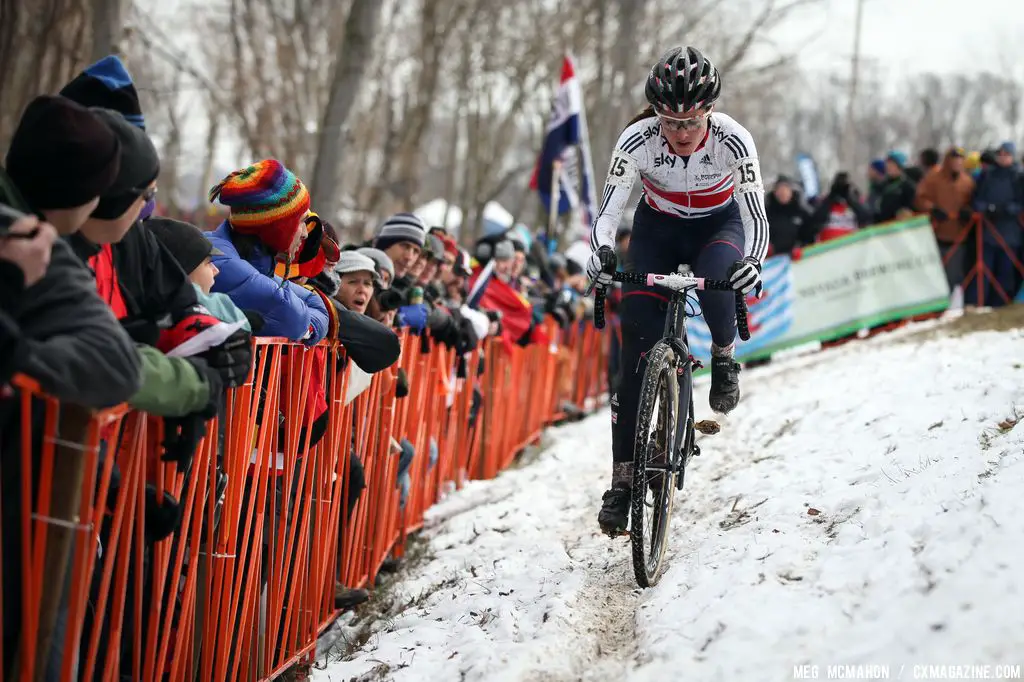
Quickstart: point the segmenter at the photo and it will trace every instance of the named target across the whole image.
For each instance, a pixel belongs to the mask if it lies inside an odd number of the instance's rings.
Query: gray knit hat
[[[374,242],[374,247],[383,250],[396,243],[405,242],[412,242],[423,248],[426,236],[426,227],[422,219],[411,213],[398,213],[387,219],[380,228]]]
[[[393,281],[395,276],[394,265],[390,257],[385,253],[378,249],[370,247],[357,248],[357,252],[366,256],[373,260],[377,267],[378,272],[383,271],[389,274],[388,282]]]
[[[514,259],[515,255],[515,248],[512,241],[505,239],[495,243],[494,249],[493,258],[501,261]]]
[[[355,272],[370,272],[378,283],[380,283],[380,277],[377,272],[375,261],[366,255],[354,250],[341,251],[339,260],[333,267],[334,272],[339,275]]]

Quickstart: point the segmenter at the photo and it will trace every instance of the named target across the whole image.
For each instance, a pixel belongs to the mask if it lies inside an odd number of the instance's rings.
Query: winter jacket
[[[155,322],[177,319],[186,314],[197,302],[194,289],[186,274],[171,254],[145,226],[145,222],[139,222],[129,229],[122,241],[109,246],[112,257],[112,270],[116,272],[117,290],[116,295],[124,302],[124,316],[130,320],[143,320]],[[83,262],[94,261],[101,249],[77,232],[67,239]],[[108,289],[108,272],[96,269],[97,288],[101,293]]]
[[[939,242],[950,243],[956,240],[965,227],[966,222],[961,219],[962,208],[970,210],[971,197],[975,187],[973,179],[965,172],[959,172],[954,175],[948,168],[948,159],[931,170],[917,187],[916,202],[917,210],[930,214],[936,209],[945,214],[944,218],[940,215],[931,215],[936,237]]]
[[[213,232],[205,235],[222,254],[210,256],[212,261],[220,271],[214,283],[213,291],[227,294],[240,309],[254,311],[264,318],[264,326],[259,332],[260,336],[282,337],[292,340],[302,340],[308,345],[314,345],[326,336],[329,326],[329,318],[325,304],[318,294],[292,282],[287,282],[272,274],[274,269],[274,258],[257,248],[248,261],[242,259],[231,238],[229,226],[225,221]]]
[[[372,374],[379,372],[394,364],[399,359],[401,348],[398,336],[392,329],[363,314],[351,311],[338,304],[335,308],[338,319],[338,340],[345,349],[347,355],[366,372]]]
[[[188,360],[183,358],[169,357],[155,347],[139,344],[136,349],[141,359],[143,380],[140,389],[128,401],[133,408],[156,416],[181,417],[199,411],[210,403],[210,385]]]
[[[213,316],[222,321],[230,323],[237,322],[242,322],[242,327],[245,331],[252,332],[251,325],[245,314],[227,295],[218,293],[205,294],[197,285],[193,284],[199,304],[208,310]]]
[[[813,211],[807,230],[802,239],[803,243],[812,243],[816,241],[826,241],[843,236],[870,224],[871,215],[868,209],[858,201],[856,195],[851,192],[842,197],[830,195],[826,196]]]
[[[94,408],[110,407],[127,401],[141,385],[141,363],[132,340],[97,294],[89,271],[63,240],[57,240],[53,246],[50,264],[44,277],[20,296],[4,292],[0,299],[6,312],[18,325],[22,340],[15,369],[38,381],[43,391],[62,401]]]
[[[791,200],[784,204],[777,199],[774,192],[767,193],[765,204],[766,213],[770,228],[770,245],[772,254],[790,254],[794,248],[810,240],[806,239],[810,225],[811,213],[803,204],[800,194],[794,190]]]
[[[905,177],[894,178],[888,178],[881,187],[881,193],[879,199],[878,214],[875,218],[877,222],[887,222],[896,220],[899,213],[904,210],[913,212],[916,195],[916,186],[911,180]]]
[[[1024,240],[1020,220],[1021,213],[1024,208],[1024,186],[1019,167],[1015,164],[1008,167],[993,166],[987,169],[979,176],[973,202],[974,209],[985,214],[985,219],[990,222],[1011,248],[1019,248]],[[998,245],[997,240],[990,230],[984,230],[984,242],[991,245]]]

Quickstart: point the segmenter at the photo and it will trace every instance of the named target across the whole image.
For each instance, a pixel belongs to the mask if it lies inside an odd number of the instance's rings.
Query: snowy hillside
[[[657,587],[639,591],[632,576],[628,539],[611,541],[597,533],[596,515],[609,473],[608,413],[552,432],[555,444],[535,462],[490,482],[474,483],[433,510],[428,520],[429,560],[408,573],[397,588],[406,609],[374,626],[375,633],[353,658],[314,672],[313,680],[548,682],[580,680],[793,680],[796,665],[840,665],[891,665],[891,678],[913,679],[910,665],[1024,664],[1024,425],[1013,428],[1024,407],[1024,332],[1017,330],[959,336],[894,334],[744,372],[744,399],[718,435],[706,437],[675,507],[667,570]],[[710,415],[702,382],[697,419]]]

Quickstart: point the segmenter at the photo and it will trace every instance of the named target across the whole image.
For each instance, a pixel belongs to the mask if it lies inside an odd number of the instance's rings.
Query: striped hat
[[[310,197],[306,188],[296,175],[275,159],[266,159],[232,173],[210,190],[209,197],[210,202],[217,200],[230,208],[229,222],[232,228],[241,234],[256,236],[276,254],[285,253],[289,251],[295,235],[303,226],[303,219],[310,207]]]
[[[398,213],[387,219],[380,228],[372,246],[379,249],[384,250],[397,243],[404,242],[412,242],[423,248],[426,237],[426,227],[421,218],[411,213]]]

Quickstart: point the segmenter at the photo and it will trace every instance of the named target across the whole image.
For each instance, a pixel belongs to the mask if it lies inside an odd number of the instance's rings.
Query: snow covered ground
[[[744,399],[718,435],[706,437],[676,503],[666,572],[656,588],[638,590],[631,571],[628,540],[610,541],[596,532],[596,514],[609,472],[608,413],[553,431],[554,443],[536,462],[491,481],[474,483],[433,509],[428,520],[431,558],[411,571],[397,587],[409,608],[374,626],[374,635],[351,660],[331,663],[311,677],[322,682],[350,680],[537,682],[588,680],[793,680],[795,665],[816,665],[823,680],[830,665],[891,666],[838,670],[852,680],[887,672],[891,679],[938,679],[949,671],[915,670],[913,665],[990,665],[989,674],[1014,675],[996,665],[1024,663],[1024,428],[1009,422],[1024,409],[1024,332],[1020,330],[924,340],[903,334],[885,336],[809,356],[791,358],[743,373]],[[702,383],[697,417],[710,416]]]

